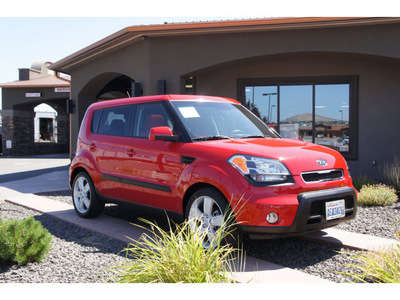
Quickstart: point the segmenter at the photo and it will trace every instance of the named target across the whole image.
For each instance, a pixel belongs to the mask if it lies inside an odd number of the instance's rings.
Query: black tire
[[[190,198],[185,210],[185,219],[189,224],[189,226],[192,230],[204,232],[208,235],[203,246],[208,249],[212,243],[212,239],[214,235],[220,228],[219,224],[224,223],[224,229],[222,243],[224,244],[228,243],[235,247],[239,247],[239,238],[241,240],[241,235],[235,223],[235,220],[229,204],[225,197],[215,188],[208,187],[206,188],[202,188],[196,191]]]
[[[94,218],[100,215],[104,209],[105,203],[99,200],[97,196],[93,182],[88,174],[84,172],[80,172],[74,179],[72,187],[72,201],[76,212],[80,217],[85,218]]]

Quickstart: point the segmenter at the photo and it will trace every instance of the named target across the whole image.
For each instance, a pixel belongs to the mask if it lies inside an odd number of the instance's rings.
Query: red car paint
[[[190,139],[182,139],[184,129],[178,126],[178,131],[174,132],[164,126],[151,129],[150,138],[104,135],[92,132],[92,120],[94,111],[113,107],[135,105],[143,103],[180,101],[179,103],[187,101],[216,102],[239,104],[236,100],[217,97],[178,95],[164,95],[114,100],[94,103],[87,110],[80,128],[76,154],[70,166],[70,182],[72,187],[75,176],[82,171],[87,172],[93,182],[98,197],[104,201],[119,200],[136,203],[184,214],[188,200],[198,187],[210,186],[221,192],[235,213],[236,220],[242,230],[254,238],[277,237],[326,228],[355,217],[356,211],[356,196],[345,160],[339,152],[319,145],[277,137],[224,139],[195,141]],[[254,183],[227,161],[236,154],[273,159],[283,163],[291,174],[288,182],[274,184]],[[324,215],[325,203],[337,199],[346,199],[346,216],[328,221]],[[305,181],[301,173],[313,172],[323,177],[325,170],[340,170],[341,174],[340,178]],[[271,212],[276,212],[279,216],[279,220],[271,225],[265,218]],[[181,110],[182,114],[197,114],[191,107],[187,111]],[[168,138],[166,140],[156,140],[157,134]],[[314,202],[320,202],[319,208],[312,208]],[[317,160],[324,160],[326,165],[321,166]],[[181,140],[172,140],[172,135]]]

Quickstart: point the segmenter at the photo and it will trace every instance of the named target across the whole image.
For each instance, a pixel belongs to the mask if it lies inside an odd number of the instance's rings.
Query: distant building
[[[48,69],[50,62],[34,62],[30,68],[25,68],[19,69],[19,80],[7,83],[0,84],[2,91],[2,109],[0,113],[2,117],[2,124],[3,130],[1,147],[3,155],[11,156],[56,153],[67,153],[69,150],[69,117],[66,110],[66,103],[70,93],[70,82],[69,77],[61,77],[56,73]],[[40,112],[35,113],[34,108],[43,103],[47,104],[53,108],[57,113]]]

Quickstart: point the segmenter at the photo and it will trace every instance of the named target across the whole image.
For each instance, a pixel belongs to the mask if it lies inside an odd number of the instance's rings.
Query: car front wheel
[[[191,197],[186,208],[185,216],[191,230],[205,235],[204,236],[203,248],[208,248],[217,246],[218,242],[230,243],[232,244],[238,237],[237,230],[234,226],[228,203],[222,195],[216,190],[212,188],[203,188],[194,193]],[[222,228],[223,232],[219,232]]]

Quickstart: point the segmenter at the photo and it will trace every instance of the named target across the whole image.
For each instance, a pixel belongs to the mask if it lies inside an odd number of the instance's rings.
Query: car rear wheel
[[[75,210],[80,217],[87,218],[92,218],[96,217],[101,214],[104,208],[104,202],[100,201],[97,197],[94,187],[94,185],[89,175],[84,172],[80,172],[75,178],[73,183],[72,196],[73,203]]]
[[[236,246],[236,242],[239,236],[237,230],[234,225],[233,216],[230,215],[231,210],[225,198],[216,190],[212,188],[202,188],[193,194],[190,199],[186,208],[185,217],[189,225],[192,230],[205,235],[203,246],[204,248],[208,248],[217,246],[218,239],[221,237],[220,242],[233,244]],[[225,232],[219,232],[222,228]]]

